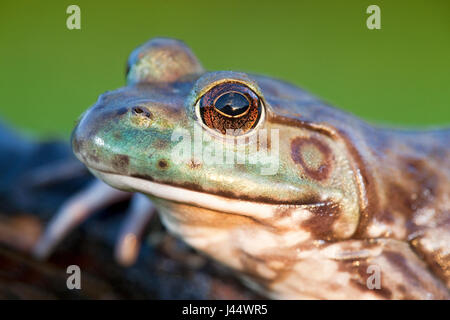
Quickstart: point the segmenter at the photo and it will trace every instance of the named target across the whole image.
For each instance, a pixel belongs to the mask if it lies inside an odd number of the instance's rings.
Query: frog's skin
[[[305,299],[448,299],[450,282],[450,130],[416,131],[386,129],[373,126],[347,113],[331,107],[299,88],[271,78],[235,72],[206,72],[188,47],[176,40],[158,38],[148,42],[133,52],[128,61],[127,86],[101,95],[96,103],[83,114],[72,135],[72,144],[75,154],[98,178],[114,188],[98,184],[88,191],[75,197],[51,225],[36,249],[36,255],[45,256],[61,237],[104,202],[112,202],[129,194],[115,189],[148,195],[153,205],[140,197],[118,245],[118,255],[123,263],[133,262],[144,223],[155,206],[166,227],[193,247],[230,267],[252,288],[271,298]],[[203,146],[214,146],[220,142],[219,134],[207,129],[196,112],[197,101],[215,85],[231,82],[243,84],[258,94],[262,107],[260,123],[248,132],[249,137],[262,129],[279,129],[279,144],[271,140],[267,144],[269,150],[279,148],[279,167],[275,174],[261,174],[262,164],[211,164],[196,157],[180,163],[171,154],[180,141],[171,139],[175,129],[184,129],[192,135],[199,129],[208,137]],[[225,149],[235,155],[247,153],[256,141],[233,145],[234,139],[226,139]],[[381,276],[381,288],[369,288],[367,283],[373,284],[378,269]]]

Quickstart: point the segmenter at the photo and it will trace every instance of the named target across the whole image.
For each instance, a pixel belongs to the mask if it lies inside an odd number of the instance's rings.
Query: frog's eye
[[[199,100],[197,106],[197,112],[199,117],[204,124],[211,129],[217,130],[224,134],[231,134],[235,135],[244,134],[257,126],[261,118],[262,108],[262,104],[260,99],[254,91],[245,85],[237,82],[226,82],[217,85],[205,93]]]

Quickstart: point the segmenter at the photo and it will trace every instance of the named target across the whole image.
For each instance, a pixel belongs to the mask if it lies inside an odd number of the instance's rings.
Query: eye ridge
[[[239,135],[244,134],[255,127],[258,123],[262,112],[262,105],[259,97],[254,91],[244,84],[236,82],[225,82],[215,86],[205,93],[199,100],[199,108],[201,119],[205,125],[211,129],[218,130],[223,134],[227,134],[227,130],[233,130],[233,135]]]

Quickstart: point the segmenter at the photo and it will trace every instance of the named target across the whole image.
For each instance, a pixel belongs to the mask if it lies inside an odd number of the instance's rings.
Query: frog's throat
[[[274,213],[284,208],[288,208],[294,210],[298,209],[299,213],[304,212],[312,207],[323,206],[325,203],[309,204],[300,204],[296,205],[290,204],[272,204],[234,199],[203,192],[189,190],[184,188],[158,183],[138,178],[110,173],[90,168],[89,169],[96,177],[115,188],[128,191],[138,192],[155,197],[175,202],[182,203],[204,208],[221,212],[244,215],[264,219],[273,217]]]

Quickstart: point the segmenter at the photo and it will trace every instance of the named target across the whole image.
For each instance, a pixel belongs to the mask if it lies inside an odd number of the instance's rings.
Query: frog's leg
[[[52,220],[42,236],[32,251],[33,255],[39,258],[45,258],[49,256],[57,244],[72,230],[100,209],[105,207],[111,204],[116,203],[131,197],[132,193],[116,190],[99,180],[98,179],[85,189],[69,199],[64,203],[59,211]]]
[[[351,275],[351,283],[361,287],[361,295],[371,291],[380,297],[390,299],[450,299],[450,292],[443,282],[431,271],[426,263],[414,251],[409,242],[390,239],[377,239],[370,242],[353,240],[343,243],[340,247],[333,251],[332,244],[328,249],[328,257],[336,259],[339,264],[340,269],[348,270]],[[374,278],[378,266],[381,280],[379,289],[368,290],[368,283],[374,284]],[[353,260],[352,253],[356,259]],[[354,244],[356,246],[351,249]]]
[[[125,266],[131,265],[135,262],[139,252],[141,240],[143,234],[146,226],[155,213],[155,209],[151,201],[143,194],[135,194],[132,199],[131,205],[125,222],[122,227],[119,236],[115,251],[116,258],[119,263]]]
[[[310,299],[450,299],[450,292],[443,282],[438,279],[429,269],[424,261],[414,253],[409,243],[392,239],[374,239],[372,240],[349,240],[323,244],[318,248],[305,249],[298,254],[300,258],[293,263],[289,272],[272,282],[269,294],[275,292],[274,298],[295,299],[303,298]]]

